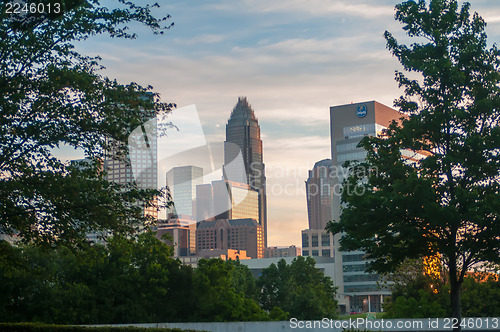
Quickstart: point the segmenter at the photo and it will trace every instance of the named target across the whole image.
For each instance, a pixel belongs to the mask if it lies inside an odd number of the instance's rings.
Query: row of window
[[[378,291],[379,289],[378,285],[347,285],[345,286],[344,287],[344,292],[348,293],[351,292],[365,292]]]
[[[341,154],[337,155],[337,162],[338,164],[342,164],[347,161],[354,161],[358,160],[360,161],[365,159],[366,157],[366,151],[361,151],[359,152],[352,152],[344,154]]]
[[[309,256],[309,252],[311,252],[311,256],[314,256],[319,257],[319,250],[310,250],[312,251],[307,250],[303,250],[303,256]],[[331,250],[329,249],[325,249],[321,250],[321,256],[324,257],[332,257],[331,254]]]
[[[321,237],[321,246],[326,247],[331,245],[330,241],[331,239],[331,234],[322,234]],[[319,241],[319,239],[318,234],[314,234],[312,235],[311,236],[311,247],[318,247]],[[306,234],[302,234],[302,246],[305,247],[309,247],[309,234],[305,233]]]
[[[346,272],[363,272],[366,270],[367,266],[367,264],[357,264],[355,265],[344,265],[343,267],[343,271]]]
[[[349,262],[358,261],[362,261],[364,259],[365,255],[366,254],[356,254],[352,255],[344,255],[342,256],[343,262]]]
[[[359,275],[344,275],[343,279],[345,283],[346,282],[362,282],[375,281],[379,281],[380,278],[378,274],[363,274]]]

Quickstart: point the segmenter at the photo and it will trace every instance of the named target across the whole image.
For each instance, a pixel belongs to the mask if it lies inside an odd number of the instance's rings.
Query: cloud
[[[191,38],[175,38],[172,40],[174,44],[181,45],[191,45],[208,44],[212,44],[219,43],[227,39],[227,36],[220,34],[205,34]]]
[[[269,245],[300,245],[300,230],[307,228],[307,214],[304,182],[308,172],[318,160],[330,157],[329,125],[329,106],[367,100],[377,100],[388,105],[400,94],[394,81],[394,69],[398,67],[397,61],[386,51],[382,33],[393,21],[392,1],[377,1],[377,5],[367,1],[280,1],[266,2],[257,0],[240,2],[216,1],[199,7],[179,1],[171,6],[172,16],[181,20],[164,38],[128,41],[113,41],[98,39],[79,45],[84,54],[101,54],[107,70],[103,73],[124,83],[133,81],[143,85],[153,85],[165,101],[177,102],[178,107],[196,104],[207,142],[222,142],[225,138],[225,125],[238,96],[247,96],[259,120],[264,148],[264,159],[267,169],[269,192],[268,201]]]
[[[345,15],[372,19],[380,17],[388,17],[393,15],[394,5],[386,5],[376,4],[372,1],[358,1],[320,0],[278,0],[274,1],[260,0],[246,0],[240,1],[225,2],[209,5],[206,7],[214,10],[229,11],[241,10],[241,7],[250,12],[282,14],[283,13],[297,13],[302,15],[319,16],[331,16],[332,14]]]

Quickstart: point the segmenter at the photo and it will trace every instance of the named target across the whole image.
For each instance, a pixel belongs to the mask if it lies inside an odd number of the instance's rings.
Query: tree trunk
[[[450,260],[449,272],[450,280],[450,291],[452,314],[452,319],[453,331],[461,331],[461,303],[460,292],[461,284],[459,281],[457,274],[457,269],[456,260]]]

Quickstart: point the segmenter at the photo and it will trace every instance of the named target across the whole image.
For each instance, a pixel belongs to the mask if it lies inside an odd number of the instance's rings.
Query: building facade
[[[301,256],[301,248],[294,245],[287,247],[269,247],[265,248],[265,258],[271,258],[290,257],[294,257]]]
[[[259,222],[259,200],[258,192],[247,184],[234,182],[225,180],[214,181],[210,184],[204,184],[196,186],[196,199],[197,221],[220,219],[243,219],[248,218],[253,219]]]
[[[398,120],[403,116],[400,112],[374,101],[330,107],[331,148],[332,160],[332,189],[333,193],[332,206],[332,220],[339,220],[341,213],[341,205],[342,183],[349,171],[349,167],[345,163],[349,161],[363,161],[366,157],[366,150],[357,147],[361,139],[366,136],[379,136],[392,120]],[[379,276],[366,272],[367,261],[364,252],[360,251],[341,252],[339,242],[341,235],[337,233],[334,237],[335,277],[339,302],[342,311],[381,311],[384,296],[389,296],[391,292],[387,289],[381,289],[378,284]]]
[[[157,223],[156,237],[169,245],[173,246],[175,258],[182,257],[192,256],[196,255],[196,223],[191,220],[187,219],[170,218],[170,219]],[[163,235],[169,235],[166,237]]]
[[[332,220],[332,204],[333,190],[331,173],[332,163],[331,159],[325,159],[315,163],[313,169],[309,171],[309,176],[305,183],[308,215],[309,228],[302,231],[302,256],[325,257],[334,257],[333,235],[325,231],[326,224]]]
[[[128,154],[123,157],[123,142],[109,141],[111,148],[104,161],[104,167],[107,172],[107,180],[123,185],[135,182],[140,189],[157,189],[158,182],[157,155],[157,138],[156,127],[157,123],[155,111],[144,110],[144,123],[138,128],[130,132],[128,143]],[[158,212],[156,198],[152,205],[144,208],[144,214],[158,220]],[[137,202],[137,204],[144,205],[144,202]],[[151,98],[151,96],[147,95],[143,98]]]
[[[222,219],[214,220],[202,221],[197,224],[196,242],[197,252],[204,250],[224,250],[229,249],[246,251],[247,256],[253,258],[264,258],[264,246],[262,226],[254,219],[236,219],[232,220]]]
[[[308,213],[309,229],[324,230],[327,223],[331,220],[332,212],[332,189],[331,168],[332,164],[331,159],[326,159],[316,162],[313,169],[309,171],[309,175],[306,181],[306,189]]]
[[[224,165],[223,170],[225,179],[230,179],[233,181],[248,184],[250,188],[257,191],[258,195],[258,212],[259,216],[257,219],[263,230],[264,234],[264,242],[267,247],[267,210],[266,187],[265,166],[263,162],[263,145],[260,136],[260,126],[252,108],[248,102],[246,97],[240,97],[230,116],[226,128],[226,139],[224,149]],[[243,164],[230,164],[234,161],[240,153],[243,158]]]
[[[317,229],[307,229],[302,231],[302,256],[325,257],[334,257],[335,253],[334,246],[334,239],[333,235],[325,230]]]
[[[201,167],[193,166],[184,166],[180,167],[175,167],[169,170],[166,174],[166,182],[174,205],[168,208],[168,212],[178,216],[185,215],[196,217],[196,206],[195,202],[196,198],[196,186],[202,184],[203,180],[203,170]]]

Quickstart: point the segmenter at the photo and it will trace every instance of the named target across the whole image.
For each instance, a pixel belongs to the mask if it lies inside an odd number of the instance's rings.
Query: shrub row
[[[80,326],[68,325],[58,325],[38,323],[0,323],[0,331],[5,332],[53,332],[51,331],[60,332],[131,332],[197,332],[193,330],[186,330],[167,328],[162,328],[128,327],[101,326],[99,327]]]

